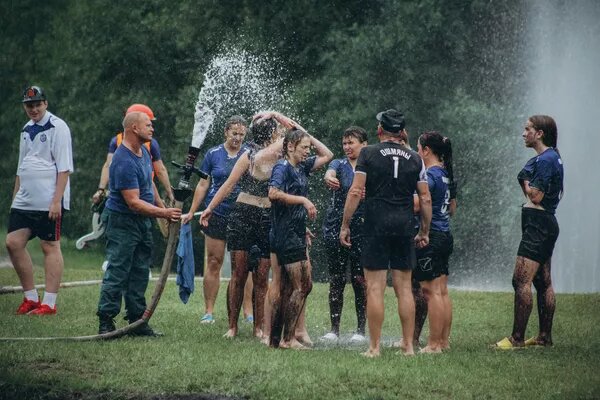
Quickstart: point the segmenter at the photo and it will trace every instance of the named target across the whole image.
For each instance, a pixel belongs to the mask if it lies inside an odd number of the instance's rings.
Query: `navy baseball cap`
[[[32,102],[37,101],[45,101],[46,97],[44,92],[41,87],[37,86],[30,86],[25,89],[23,93],[23,98],[22,103]]]
[[[404,129],[405,125],[404,115],[401,112],[394,109],[388,109],[387,111],[383,111],[377,114],[376,118],[380,122],[383,129],[388,132],[393,133],[398,133]]]

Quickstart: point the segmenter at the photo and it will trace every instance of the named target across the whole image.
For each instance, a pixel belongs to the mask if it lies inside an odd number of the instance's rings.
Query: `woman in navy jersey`
[[[201,168],[210,178],[200,180],[196,188],[192,202],[188,213],[182,216],[182,224],[189,223],[203,199],[207,206],[230,174],[233,167],[245,150],[242,145],[247,132],[247,125],[242,116],[233,116],[226,123],[224,132],[225,142],[208,150],[205,155]],[[213,217],[209,226],[200,228],[204,230],[207,255],[207,263],[204,275],[204,287],[205,313],[199,322],[204,323],[211,323],[215,321],[213,315],[214,305],[217,297],[220,284],[220,273],[225,252],[226,234],[227,221],[234,201],[240,190],[237,186],[232,192],[213,212]]]
[[[262,338],[264,329],[269,330],[265,318],[265,300],[267,292],[270,263],[269,234],[271,221],[270,216],[271,203],[268,197],[269,180],[273,166],[280,157],[283,140],[278,130],[278,125],[286,129],[293,129],[299,126],[296,122],[278,112],[266,112],[255,115],[251,127],[251,141],[247,151],[239,158],[229,177],[217,192],[203,213],[201,219],[201,225],[210,226],[214,212],[220,204],[239,183],[240,190],[235,201],[228,223],[227,230],[228,248],[231,252],[232,268],[232,276],[228,286],[228,303],[229,329],[224,336],[233,337],[237,335],[238,329],[237,322],[242,301],[244,286],[250,271],[254,272],[254,335]],[[274,273],[273,281],[277,278]]]
[[[354,177],[354,170],[361,149],[367,145],[367,134],[363,128],[352,126],[345,130],[342,139],[343,150],[347,157],[333,160],[329,165],[324,178],[325,183],[333,193],[323,222],[323,233],[327,254],[330,280],[329,297],[331,331],[320,339],[328,341],[338,341],[340,332],[340,323],[344,299],[343,295],[346,282],[346,275],[347,267],[350,267],[351,281],[355,296],[355,305],[357,320],[357,330],[351,338],[352,342],[360,342],[365,341],[366,308],[366,284],[362,267],[360,263],[360,240],[362,233],[363,214],[361,205],[354,215],[351,222],[352,241],[353,245],[349,248],[340,245],[339,236],[345,201]]]
[[[450,140],[437,132],[425,132],[418,138],[418,151],[427,169],[427,179],[432,201],[432,218],[430,226],[429,243],[426,247],[416,249],[417,265],[413,273],[416,280],[420,283],[427,305],[427,313],[429,317],[429,329],[430,333],[427,345],[420,351],[424,353],[438,353],[450,347],[448,343],[452,319],[452,305],[449,297],[447,284],[449,272],[448,265],[449,258],[453,250],[453,238],[450,231],[450,218],[456,206],[454,193],[455,189],[452,162],[452,148]],[[416,317],[416,331],[420,332],[424,319]],[[415,195],[416,204],[419,200]]]
[[[331,160],[333,153],[321,142],[303,130],[297,129],[286,132],[283,143],[284,158],[276,163],[273,169],[269,185],[269,198],[272,203],[270,240],[272,269],[281,269],[280,274],[281,281],[279,295],[274,295],[275,301],[273,306],[270,344],[275,347],[294,348],[304,348],[302,344],[295,339],[296,326],[312,284],[308,259],[306,233],[306,218],[316,219],[317,209],[307,197],[308,191],[308,178],[311,172],[321,167]],[[317,156],[309,157],[311,145],[314,146]]]
[[[557,127],[553,118],[545,115],[534,115],[527,120],[522,135],[526,147],[534,149],[537,154],[528,161],[517,177],[526,200],[522,209],[522,237],[517,253],[515,268],[512,281],[515,293],[513,333],[495,344],[498,349],[509,349],[525,346],[549,346],[553,345],[551,332],[555,305],[555,298],[551,280],[551,257],[559,232],[555,211],[562,196],[564,173],[563,164],[557,148]],[[533,306],[531,283],[536,287],[539,322],[539,330],[538,335],[527,340],[524,337],[528,321]]]

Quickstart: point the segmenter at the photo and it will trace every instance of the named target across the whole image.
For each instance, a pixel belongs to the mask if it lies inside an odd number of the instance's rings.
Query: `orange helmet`
[[[141,112],[147,115],[152,121],[156,120],[156,119],[152,110],[147,105],[141,104],[132,104],[126,111],[126,115],[132,112]]]

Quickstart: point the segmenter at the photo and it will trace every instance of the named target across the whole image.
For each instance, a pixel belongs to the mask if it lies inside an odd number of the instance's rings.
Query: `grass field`
[[[169,282],[151,324],[166,335],[159,339],[127,338],[105,342],[0,342],[0,399],[198,399],[202,398],[301,399],[587,399],[600,398],[600,295],[558,295],[554,329],[555,347],[548,349],[530,349],[506,352],[491,350],[488,345],[510,333],[512,322],[512,293],[451,292],[455,312],[451,342],[452,350],[441,355],[419,355],[409,358],[398,355],[394,349],[384,348],[380,359],[365,359],[359,355],[367,346],[328,347],[321,345],[310,351],[272,350],[252,339],[250,326],[242,323],[240,336],[232,341],[221,337],[226,330],[225,287],[220,290],[215,325],[198,324],[203,305],[199,284],[187,305],[180,303],[175,283]],[[97,333],[97,319],[95,313],[99,290],[98,286],[61,289],[58,302],[58,316],[37,318],[13,315],[22,297],[18,294],[0,295],[0,337],[76,336]],[[76,252],[72,242],[63,243],[66,263],[64,281],[101,278],[102,255],[97,252]],[[309,297],[307,319],[309,331],[314,340],[328,331],[327,285],[317,283]],[[392,289],[387,293],[384,335],[388,342],[398,338],[400,329]],[[347,286],[342,330],[349,333],[355,326],[352,289]],[[18,279],[11,268],[0,268],[0,285],[18,285]],[[533,311],[528,334],[533,335],[537,327],[537,316]],[[35,240],[32,247],[35,263],[39,265],[41,258]],[[36,268],[36,282],[43,282],[42,268]],[[0,257],[6,253],[2,245]]]

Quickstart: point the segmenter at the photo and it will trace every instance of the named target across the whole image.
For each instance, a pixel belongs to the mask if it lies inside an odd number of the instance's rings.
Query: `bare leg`
[[[207,255],[207,265],[204,274],[203,287],[203,291],[205,303],[205,313],[209,314],[213,314],[214,308],[220,285],[220,276],[225,250],[225,241],[205,236],[205,240]]]
[[[285,308],[284,315],[284,340],[286,344],[291,344],[295,337],[296,328],[299,316],[303,308],[306,297],[306,293],[303,289],[310,278],[307,265],[307,261],[304,260],[299,262],[288,264],[284,266],[285,270],[284,274],[287,278],[283,281],[286,282],[286,289],[290,287],[289,298],[286,290],[285,296],[288,298],[283,298],[282,304]]]
[[[384,319],[384,294],[386,286],[387,270],[371,270],[364,268],[365,275],[367,286],[367,318],[370,340],[369,350],[362,354],[367,357],[376,357],[380,356],[380,343],[382,326]]]
[[[60,287],[60,284],[63,271],[64,262],[59,241],[44,241],[40,241],[42,250],[44,254],[45,282],[45,291],[51,293],[57,293]]]
[[[264,331],[265,319],[265,308],[268,286],[268,277],[271,264],[270,260],[261,258],[257,269],[253,275],[254,280],[253,285],[254,313],[254,334],[258,337],[262,337]]]
[[[412,290],[415,303],[415,322],[414,345],[418,345],[423,326],[427,317],[427,301],[424,294],[420,282],[415,282],[413,277]]]
[[[449,340],[451,330],[452,320],[452,302],[449,296],[448,285],[448,275],[441,275],[440,280],[441,293],[444,306],[444,326],[442,336],[442,350],[450,349]]]
[[[515,292],[514,309],[514,318],[513,331],[510,339],[514,346],[522,346],[524,342],[524,337],[528,321],[532,308],[532,293],[531,286],[533,279],[539,268],[539,263],[521,256],[517,256],[515,268],[512,281]]]
[[[249,316],[253,316],[253,277],[254,273],[250,272],[244,288],[243,307],[242,305],[243,310],[243,314],[244,318],[248,318]]]
[[[312,290],[312,266],[308,258],[307,263],[308,275],[309,279],[303,283],[303,289],[305,297],[304,305],[300,313],[297,324],[295,332],[295,337],[302,345],[309,346],[314,345],[308,333],[306,325],[306,299]]]
[[[427,346],[422,349],[421,352],[426,353],[440,353],[442,348],[442,338],[445,318],[444,317],[444,307],[441,294],[440,281],[439,277],[431,281],[425,281],[421,282],[422,290],[427,302],[429,319],[429,329],[430,331]]]
[[[31,229],[20,229],[15,231],[8,233],[6,237],[6,247],[10,258],[24,291],[32,290],[35,286],[34,285],[33,266],[31,258],[26,248],[27,243],[31,233]]]
[[[238,320],[243,298],[244,288],[248,274],[248,265],[247,263],[248,255],[246,251],[231,251],[231,261],[232,275],[228,287],[228,300],[227,304],[228,308],[229,325],[229,329],[224,336],[230,338],[236,336],[238,331]]]
[[[270,347],[279,347],[281,339],[283,326],[281,307],[282,269],[275,254],[271,252],[271,265],[273,273],[273,278],[268,290],[268,297],[270,305],[266,314],[270,312],[270,323],[265,323],[265,334],[267,335]]]
[[[553,317],[555,309],[555,297],[551,279],[551,262],[549,259],[539,270],[534,278],[533,283],[537,292],[537,303],[539,319],[539,332],[536,341],[539,345],[550,346],[553,344],[552,339],[552,329]]]
[[[398,313],[401,321],[403,341],[401,349],[405,355],[414,355],[413,341],[415,326],[415,305],[412,290],[412,271],[392,270],[392,280],[398,303]]]

